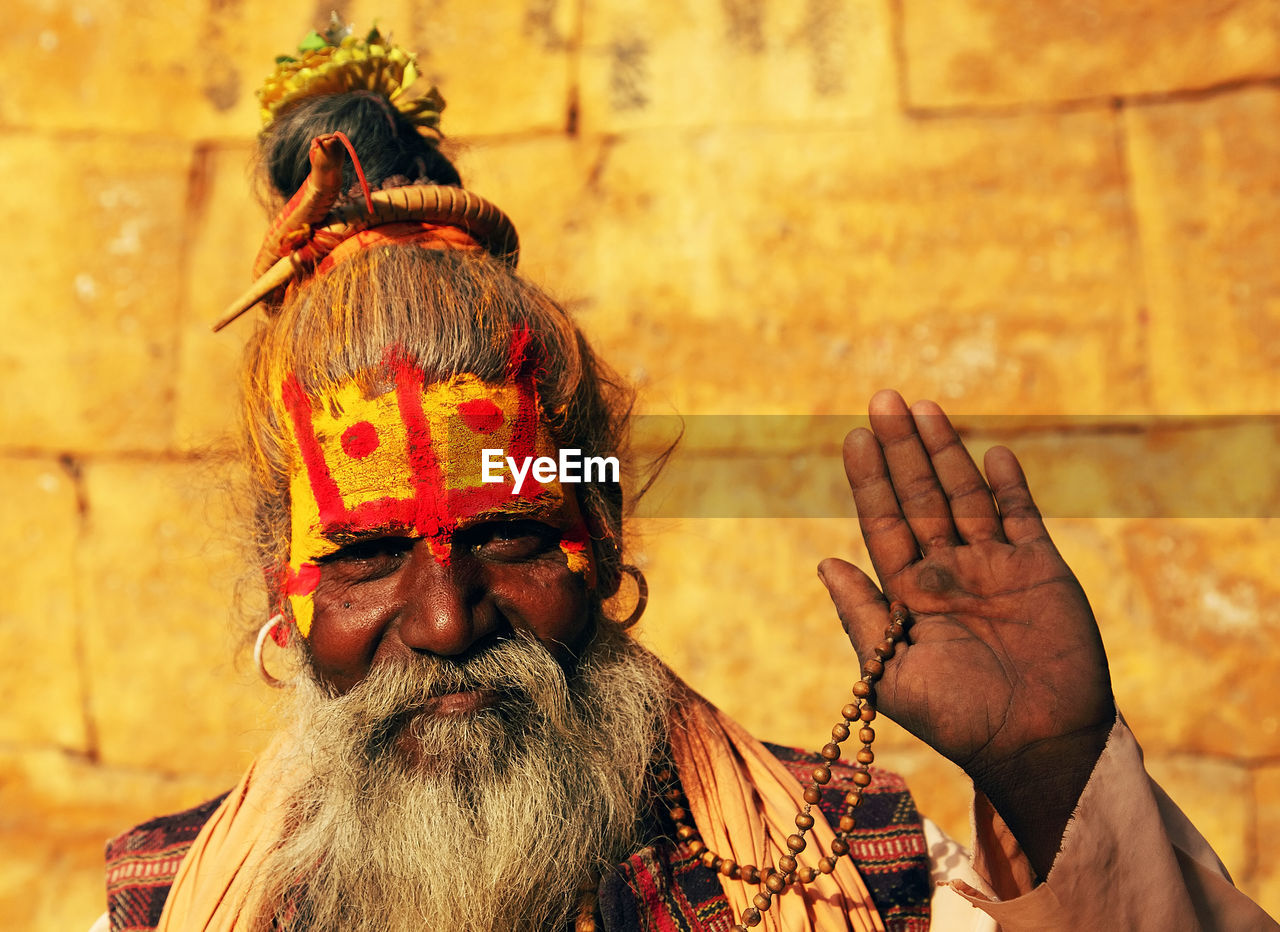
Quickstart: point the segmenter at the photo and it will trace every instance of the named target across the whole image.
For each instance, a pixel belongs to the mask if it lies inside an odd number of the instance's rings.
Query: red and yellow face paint
[[[283,587],[300,634],[308,636],[313,616],[312,596],[320,580],[319,560],[353,541],[376,536],[411,536],[425,539],[437,560],[449,562],[453,531],[485,519],[533,517],[563,528],[560,546],[570,570],[590,578],[589,537],[574,496],[557,481],[539,483],[528,476],[516,494],[510,475],[499,482],[484,482],[482,450],[498,448],[514,458],[554,456],[556,450],[541,419],[531,374],[522,374],[503,384],[489,383],[467,373],[427,385],[421,368],[397,361],[387,366],[394,387],[371,398],[351,379],[326,398],[311,398],[292,374],[284,381],[282,397],[296,448],[295,469],[291,484],[292,525],[290,554]]]

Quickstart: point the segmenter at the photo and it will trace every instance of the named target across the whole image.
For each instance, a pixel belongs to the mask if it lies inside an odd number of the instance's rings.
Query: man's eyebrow
[[[422,536],[410,525],[379,525],[366,528],[339,528],[321,532],[321,538],[328,543],[339,547],[385,537],[400,538],[408,538]]]

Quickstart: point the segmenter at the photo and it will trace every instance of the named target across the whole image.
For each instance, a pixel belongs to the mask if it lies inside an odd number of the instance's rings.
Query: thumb
[[[861,660],[873,657],[873,649],[883,638],[883,633],[888,621],[888,601],[868,575],[856,566],[838,558],[828,558],[818,565],[818,575],[828,591],[844,629]]]

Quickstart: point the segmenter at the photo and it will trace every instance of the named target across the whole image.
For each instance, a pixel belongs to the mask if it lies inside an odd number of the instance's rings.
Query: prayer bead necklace
[[[904,603],[894,601],[890,607],[890,622],[883,639],[874,649],[874,656],[863,665],[861,678],[852,686],[854,700],[841,710],[842,720],[832,728],[832,740],[819,751],[826,762],[814,768],[810,784],[803,791],[805,806],[795,817],[797,832],[788,836],[785,843],[790,853],[780,858],[775,866],[740,865],[711,851],[700,838],[690,816],[684,794],[668,768],[656,774],[660,782],[669,788],[662,794],[676,828],[677,841],[700,860],[702,866],[734,880],[762,886],[751,907],[746,908],[731,932],[744,932],[759,924],[775,898],[790,886],[811,883],[821,875],[834,873],[837,858],[851,852],[850,838],[856,825],[855,810],[861,805],[863,790],[872,782],[868,767],[875,759],[871,748],[875,735],[870,723],[875,719],[874,688],[911,619]],[[816,823],[810,809],[821,802],[821,788],[831,781],[830,764],[840,760],[840,745],[851,736],[853,723],[858,723],[857,739],[862,743],[852,780],[854,788],[845,795],[835,838],[831,845],[832,856],[820,858],[817,867],[800,867],[796,858],[807,846],[805,835]],[[574,927],[575,932],[594,932],[595,888],[580,902],[580,912]]]

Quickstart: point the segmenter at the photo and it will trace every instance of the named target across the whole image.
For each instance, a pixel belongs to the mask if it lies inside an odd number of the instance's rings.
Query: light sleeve
[[[1145,771],[1140,748],[1124,722],[1119,718],[1065,830],[1061,847],[1045,882],[1035,885],[1032,869],[1007,826],[982,794],[976,794],[973,812],[973,859],[956,858],[939,829],[925,826],[932,856],[936,848],[944,863],[935,867],[934,928],[937,932],[1000,930],[1007,932],[1122,928],[1128,932],[1165,932],[1278,930],[1280,925],[1234,886],[1220,860],[1194,826]]]

